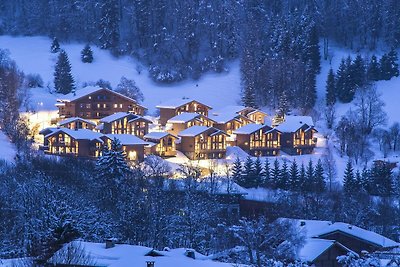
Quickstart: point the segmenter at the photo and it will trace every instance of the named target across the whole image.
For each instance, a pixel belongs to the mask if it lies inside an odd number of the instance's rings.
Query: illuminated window
[[[123,104],[119,104],[119,108],[123,109],[121,108],[123,108]]]
[[[130,160],[136,160],[137,158],[137,152],[135,151],[130,151],[128,154],[129,161]]]
[[[114,108],[118,108],[118,104],[114,104]]]

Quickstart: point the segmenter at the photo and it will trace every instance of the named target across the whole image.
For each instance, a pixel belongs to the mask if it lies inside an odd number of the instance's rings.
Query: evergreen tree
[[[255,161],[254,162],[254,170],[255,182],[255,187],[257,187],[261,186],[263,178],[263,167],[261,162],[260,157],[257,157]]]
[[[295,159],[294,159],[291,165],[290,170],[289,177],[290,175],[289,182],[289,188],[294,191],[298,191],[301,189],[300,186],[299,173],[297,163]]]
[[[373,55],[368,66],[367,72],[367,76],[368,80],[373,81],[379,81],[381,77],[381,68],[377,58],[375,55]]]
[[[274,188],[277,188],[279,184],[280,178],[280,167],[278,159],[275,159],[273,166],[272,173],[272,183]]]
[[[290,179],[289,175],[288,164],[287,166],[287,161],[285,160],[282,165],[282,168],[281,168],[278,182],[277,187],[285,190],[288,189],[289,179]]]
[[[304,103],[302,104],[302,108],[306,110],[311,110],[315,105],[317,97],[316,86],[316,76],[310,64],[306,64],[306,76],[304,80],[305,92],[305,96],[304,94],[303,99]]]
[[[387,53],[383,54],[379,62],[379,64],[381,68],[380,76],[382,80],[389,80],[393,77],[391,76],[392,68],[392,64],[387,54],[385,54]]]
[[[392,48],[390,52],[388,54],[388,61],[389,61],[391,65],[390,72],[389,70],[390,77],[398,77],[399,75],[399,66],[397,62],[398,62],[398,57],[397,52],[396,50]]]
[[[119,9],[117,0],[103,0],[103,4],[101,6],[100,30],[99,41],[102,49],[110,49],[115,50],[118,46],[120,38],[119,31],[119,16],[118,11]]]
[[[99,181],[103,189],[104,196],[103,197],[108,204],[110,200],[112,204],[117,196],[117,192],[119,188],[123,185],[125,176],[130,173],[130,169],[126,161],[126,153],[123,151],[121,143],[118,139],[114,138],[111,142],[110,147],[104,146],[102,151],[102,155],[97,159],[96,165],[96,169]]]
[[[300,168],[299,175],[299,181],[300,189],[302,192],[306,192],[307,190],[307,185],[308,187],[306,176],[306,169],[304,165],[304,163],[302,163]]]
[[[233,164],[232,169],[232,177],[235,183],[236,183],[241,186],[243,186],[243,176],[242,171],[243,173],[242,164],[242,163],[239,157],[237,157]]]
[[[338,99],[342,102],[344,103],[348,103],[352,101],[354,97],[355,93],[355,84],[351,76],[351,65],[352,63],[350,55],[346,60],[342,59],[341,63],[337,72],[336,78],[336,88],[338,95]]]
[[[289,112],[289,104],[287,96],[286,91],[283,91],[279,99],[278,107],[274,120],[276,123],[280,123],[284,121],[285,115],[287,115]]]
[[[330,68],[327,79],[326,88],[326,104],[327,106],[331,106],[335,104],[336,100],[336,94],[335,79],[335,75],[332,68]]]
[[[90,46],[89,45],[88,43],[81,52],[81,59],[83,63],[92,63],[93,61],[93,53]]]
[[[273,187],[271,179],[271,175],[270,164],[268,159],[267,157],[264,164],[263,173],[263,181],[262,183],[264,187]]]
[[[52,53],[56,53],[60,51],[60,45],[57,38],[55,37],[54,37],[52,42],[51,47],[50,49]]]
[[[384,197],[388,197],[392,195],[394,191],[393,184],[393,178],[392,171],[388,163],[386,162],[375,162],[370,172],[370,192],[371,194],[380,196]]]
[[[243,172],[245,183],[244,187],[248,188],[255,187],[256,185],[256,181],[254,171],[254,163],[251,157],[249,156],[248,155],[244,164],[244,172]]]
[[[347,163],[346,168],[344,173],[343,184],[343,189],[345,193],[346,194],[350,195],[354,193],[356,189],[356,182],[354,174],[354,172],[351,161],[349,160]]]
[[[314,173],[314,169],[312,160],[310,158],[306,171],[306,178],[305,176],[306,183],[305,190],[309,192],[313,190]]]
[[[74,82],[71,71],[71,65],[70,65],[67,53],[63,50],[61,50],[60,54],[59,52],[58,60],[55,67],[54,78],[54,85],[57,93],[67,94],[71,92],[75,87]]]
[[[365,83],[365,80],[366,72],[364,59],[362,58],[360,54],[359,53],[351,64],[349,74],[353,85],[357,88],[358,88],[362,87]]]
[[[306,44],[306,52],[308,60],[311,62],[311,69],[313,70],[314,74],[318,74],[320,71],[320,61],[319,40],[319,36],[317,26],[313,23],[308,34]]]
[[[325,183],[324,172],[321,159],[319,159],[315,167],[315,170],[313,180],[313,185],[315,192],[323,192],[325,189]]]

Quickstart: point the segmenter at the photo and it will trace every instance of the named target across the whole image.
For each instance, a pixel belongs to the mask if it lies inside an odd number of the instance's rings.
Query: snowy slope
[[[153,82],[148,76],[148,71],[144,68],[140,75],[136,70],[139,63],[135,60],[128,56],[117,58],[113,57],[108,51],[102,50],[97,47],[92,47],[94,55],[94,62],[90,64],[82,63],[80,59],[80,53],[85,44],[83,43],[61,43],[61,48],[66,50],[69,56],[70,61],[74,78],[78,87],[84,83],[101,79],[109,81],[114,88],[118,84],[122,75],[135,81],[145,96],[144,105],[149,108],[149,112],[152,113],[156,110],[155,106],[172,97],[177,98],[185,97],[194,98],[207,103],[216,109],[221,108],[229,104],[235,105],[239,99],[240,83],[239,66],[237,62],[232,62],[230,73],[216,74],[212,73],[205,75],[198,81],[184,81],[180,83],[171,85],[161,85]],[[34,73],[40,74],[45,84],[49,83],[52,88],[54,67],[58,55],[50,53],[51,40],[46,37],[20,37],[0,36],[0,48],[9,50],[11,58],[15,60],[20,69],[27,74]],[[48,110],[55,109],[54,104],[56,96],[49,94],[47,89],[41,89],[37,88],[32,90],[32,102],[34,107],[40,110]]]
[[[9,138],[1,131],[0,132],[0,160],[4,160],[9,162],[13,162],[15,157],[16,153],[14,145],[10,142]]]

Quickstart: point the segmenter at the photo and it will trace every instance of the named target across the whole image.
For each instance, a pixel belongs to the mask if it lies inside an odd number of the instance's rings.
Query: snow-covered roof
[[[242,116],[236,113],[228,112],[226,113],[220,113],[216,114],[214,113],[208,117],[218,123],[223,124]]]
[[[70,117],[72,118],[68,118],[63,120],[58,123],[60,125],[65,125],[75,121],[82,121],[92,125],[96,126],[96,123],[92,121],[82,118],[78,117]]]
[[[215,111],[213,111],[213,114],[231,113],[238,113],[247,109],[249,109],[249,108],[244,106],[238,105],[229,105]]]
[[[335,240],[328,240],[311,238],[307,238],[304,245],[299,251],[299,252],[298,256],[301,261],[308,262],[312,262],[315,260],[322,254],[332,246],[335,244]],[[346,249],[346,248],[342,246],[342,247]]]
[[[78,140],[96,140],[102,143],[104,142],[99,138],[103,136],[102,134],[88,129],[76,129],[60,128],[55,131],[52,132],[45,136],[45,138],[46,138],[55,134],[62,132],[72,137],[73,139]]]
[[[171,99],[164,102],[156,106],[156,108],[160,108],[173,109],[180,107],[194,101],[201,104],[211,108],[211,107],[205,104],[193,99],[183,98],[178,98],[176,99]]]
[[[312,127],[314,126],[314,122],[310,116],[295,116],[289,115],[291,116],[285,116],[285,121],[280,124],[276,127],[279,131],[284,132],[295,132],[300,128],[305,125]]]
[[[148,145],[148,142],[145,141],[136,136],[128,134],[106,134],[104,136],[110,139],[114,139],[115,138],[119,140],[122,146],[123,145]]]
[[[184,112],[171,118],[166,122],[169,123],[185,123],[190,121],[198,117],[200,117],[200,114],[196,113],[192,113]]]
[[[202,126],[195,125],[195,126],[190,127],[182,131],[177,135],[181,136],[196,136],[210,129],[212,127]]]
[[[98,86],[86,86],[86,87],[76,90],[75,91],[65,95],[58,98],[58,101],[63,102],[71,102],[86,96],[97,92],[101,90],[105,90],[106,91],[120,96],[128,100],[136,103],[137,105],[137,101],[124,95],[109,89],[100,87]]]
[[[54,127],[49,127],[45,128],[39,131],[39,134],[44,135],[48,135],[48,134],[58,130],[60,128]]]
[[[177,137],[167,132],[150,132],[143,137],[145,139],[159,140],[169,135],[171,135],[175,137]]]
[[[392,240],[374,232],[352,225],[346,223],[340,222],[336,222],[313,220],[290,219],[280,218],[289,221],[298,227],[302,231],[303,231],[307,238],[319,238],[327,234],[335,232],[341,232],[354,237],[382,247],[392,247],[399,246],[400,244]]]
[[[254,123],[250,123],[250,124],[245,125],[239,128],[232,132],[235,134],[250,134],[255,132],[269,125],[258,124]]]
[[[74,248],[87,255],[86,266],[128,267],[137,266],[146,266],[146,261],[154,261],[156,267],[226,267],[231,266],[231,264],[218,262],[210,260],[210,258],[195,251],[195,259],[190,258],[185,255],[187,249],[182,248],[172,249],[165,251],[154,250],[150,248],[141,246],[121,244],[116,244],[114,247],[106,249],[105,247],[105,243],[96,243],[80,241],[74,241],[65,245],[50,258],[48,262],[61,264],[66,263],[79,265],[83,265],[81,261],[73,262],[66,262],[68,259],[64,256],[68,249]],[[156,255],[161,255],[157,257],[145,256],[151,251]]]
[[[100,120],[100,122],[105,123],[110,123],[117,120],[121,119],[128,116],[133,115],[132,113],[124,112],[118,112],[111,115],[105,117]]]

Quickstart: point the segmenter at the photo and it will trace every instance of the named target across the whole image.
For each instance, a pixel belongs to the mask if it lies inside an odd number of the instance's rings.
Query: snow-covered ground
[[[156,105],[168,99],[186,97],[197,99],[211,106],[216,110],[228,105],[235,105],[239,102],[240,82],[239,63],[235,62],[230,63],[230,72],[220,74],[210,73],[206,74],[198,81],[189,80],[170,85],[162,85],[154,82],[149,78],[147,69],[143,67],[140,74],[137,69],[140,63],[134,59],[126,56],[117,58],[113,57],[109,52],[92,46],[94,54],[94,62],[90,64],[82,63],[80,59],[80,53],[85,43],[61,43],[61,47],[67,51],[72,66],[72,70],[78,89],[86,82],[93,82],[101,79],[109,81],[114,88],[122,76],[135,80],[137,84],[143,92],[145,99],[143,104],[149,109],[149,115],[154,115],[156,111]],[[35,88],[31,90],[31,107],[41,112],[28,115],[31,123],[37,125],[41,128],[48,126],[50,119],[57,116],[56,109],[54,105],[58,96],[54,94],[50,94],[47,85],[53,88],[53,73],[57,55],[50,53],[51,40],[46,37],[22,37],[0,36],[0,47],[10,50],[10,56],[26,74],[40,74],[45,84],[45,88]],[[330,147],[337,166],[337,176],[341,179],[348,157],[340,157],[335,144],[331,142],[327,144],[325,138],[329,133],[324,124],[321,116],[319,121],[314,122],[319,132],[319,142],[313,155],[291,156],[283,154],[278,159],[291,161],[295,159],[299,163],[306,163],[311,159],[315,162],[326,153],[326,146]],[[321,60],[321,72],[317,78],[317,87],[318,99],[316,108],[322,113],[324,105],[325,87],[327,74],[331,66],[336,71],[342,59],[350,55],[354,58],[356,54],[354,51],[333,45],[329,48],[330,54],[328,60]],[[387,112],[389,125],[399,120],[397,101],[399,93],[400,78],[394,78],[389,81],[381,81],[376,84],[385,104],[384,110]],[[212,164],[217,166],[218,172],[222,173],[226,171],[226,162],[231,162],[238,156],[244,158],[248,156],[237,148],[233,148],[227,151],[227,160],[216,160]],[[350,108],[352,104],[337,104],[336,121]],[[187,158],[182,155],[180,157],[168,159],[174,169],[178,168],[178,164],[188,162]],[[195,163],[205,169],[210,169],[211,161],[199,161]],[[375,149],[376,158],[382,158],[381,153]],[[392,158],[397,159],[398,155],[391,155]],[[379,51],[375,54],[379,56],[383,53]],[[367,52],[363,51],[363,56]]]
[[[65,50],[68,54],[72,68],[72,72],[78,88],[84,83],[89,82],[94,82],[100,79],[109,81],[114,88],[119,82],[122,75],[130,79],[134,79],[144,95],[145,99],[143,104],[148,108],[150,113],[154,113],[156,110],[155,106],[168,99],[174,97],[178,98],[185,97],[194,98],[204,102],[217,109],[230,104],[236,104],[239,99],[240,85],[239,65],[237,61],[231,64],[229,73],[218,74],[212,73],[205,75],[198,81],[187,80],[177,84],[169,85],[161,85],[154,82],[149,78],[146,68],[142,69],[141,74],[138,73],[137,68],[140,64],[132,58],[127,56],[116,58],[111,55],[109,51],[103,50],[93,46],[94,62],[90,64],[81,62],[80,55],[85,43],[61,43],[61,48]],[[54,66],[57,59],[57,55],[50,52],[51,39],[44,37],[22,37],[0,36],[0,48],[10,50],[10,56],[26,74],[40,74],[44,82],[45,88],[48,83],[53,88],[53,80]],[[38,88],[32,90],[32,102],[34,107],[43,110],[55,110],[54,104],[57,96],[49,94],[47,88],[42,89]]]
[[[16,151],[14,146],[10,141],[8,137],[2,132],[4,131],[0,131],[0,160],[4,160],[9,162],[13,162],[16,154]]]

